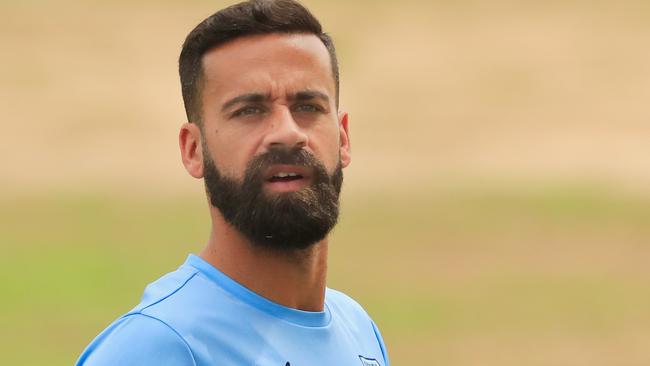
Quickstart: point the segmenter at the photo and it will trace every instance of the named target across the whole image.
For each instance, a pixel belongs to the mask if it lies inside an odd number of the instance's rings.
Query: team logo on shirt
[[[381,364],[375,359],[367,358],[360,355],[359,356],[363,366],[381,366]]]

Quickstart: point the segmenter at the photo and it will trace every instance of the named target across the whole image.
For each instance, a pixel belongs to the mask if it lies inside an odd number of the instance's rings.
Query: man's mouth
[[[288,182],[296,180],[303,179],[303,176],[297,173],[281,172],[278,173],[273,175],[268,181],[271,182]]]
[[[276,192],[288,192],[300,190],[310,184],[311,180],[309,168],[301,166],[281,165],[277,165],[270,168],[267,173],[266,185],[269,190]]]

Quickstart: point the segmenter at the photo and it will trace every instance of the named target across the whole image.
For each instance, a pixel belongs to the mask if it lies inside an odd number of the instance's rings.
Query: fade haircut
[[[179,69],[183,99],[188,120],[202,125],[201,104],[201,97],[203,86],[203,74],[202,59],[205,53],[214,48],[239,38],[247,36],[277,33],[296,34],[312,34],[318,36],[329,52],[336,93],[336,106],[339,102],[339,75],[338,64],[334,45],[330,36],[323,32],[320,22],[311,14],[309,10],[294,0],[248,0],[223,9],[206,18],[189,33],[183,45],[179,60]]]

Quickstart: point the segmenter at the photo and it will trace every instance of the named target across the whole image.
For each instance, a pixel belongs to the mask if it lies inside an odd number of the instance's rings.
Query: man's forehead
[[[324,93],[333,93],[335,88],[334,77],[332,73],[331,62],[327,49],[320,39],[314,35],[306,34],[268,34],[242,37],[208,51],[203,58],[203,74],[205,91],[209,93],[216,92],[229,92],[236,93],[253,90],[262,93],[273,93],[282,91],[288,94],[307,89],[320,91]],[[283,90],[273,90],[277,87]]]
[[[218,58],[222,55],[226,57],[242,59],[246,59],[253,58],[260,54],[267,54],[272,51],[281,51],[289,55],[298,55],[303,52],[307,52],[322,57],[324,60],[329,58],[328,50],[320,39],[315,34],[293,33],[268,33],[270,34],[248,35],[237,38],[208,50],[203,57],[204,64],[214,58]]]

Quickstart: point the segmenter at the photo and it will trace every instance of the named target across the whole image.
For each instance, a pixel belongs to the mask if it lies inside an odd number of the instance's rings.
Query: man
[[[187,37],[180,56],[180,76],[188,122],[181,127],[179,138],[182,161],[190,176],[204,178],[213,228],[206,246],[199,256],[190,255],[185,263],[178,269],[147,286],[140,304],[109,326],[84,350],[77,365],[150,365],[387,366],[389,362],[379,330],[360,305],[342,293],[326,288],[328,235],[338,218],[338,198],[342,182],[342,169],[351,163],[347,113],[338,111],[338,67],[333,43],[309,11],[293,0],[251,0],[223,9],[203,21]]]

